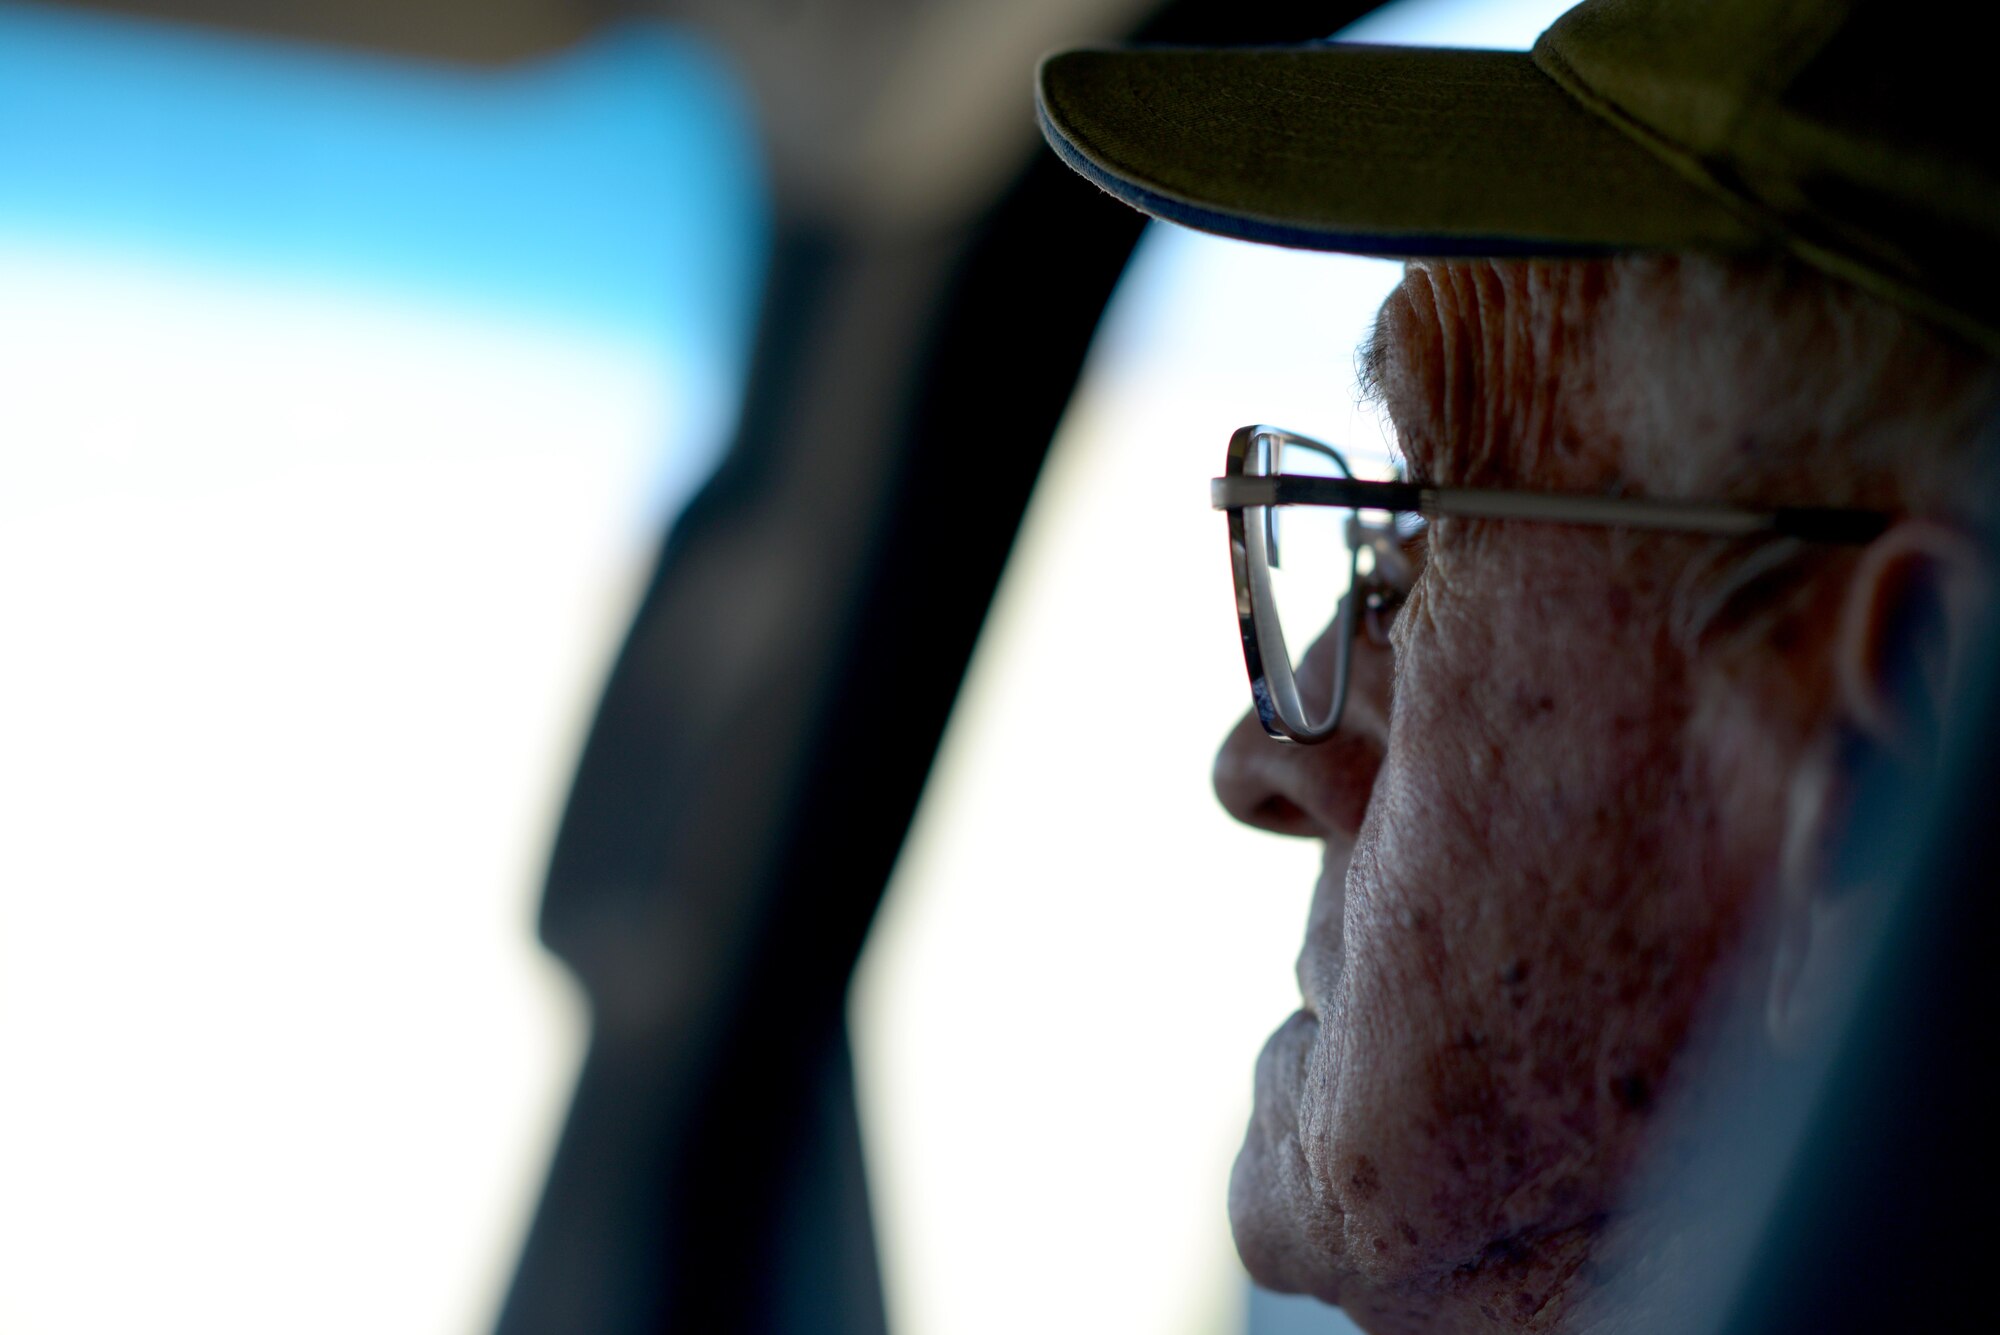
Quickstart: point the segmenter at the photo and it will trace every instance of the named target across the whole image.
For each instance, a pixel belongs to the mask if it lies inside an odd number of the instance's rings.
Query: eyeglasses
[[[1364,625],[1381,625],[1408,597],[1418,572],[1412,548],[1434,517],[1521,519],[1735,537],[1775,536],[1822,543],[1866,544],[1887,528],[1890,517],[1882,512],[1822,507],[1747,509],[1724,504],[1431,486],[1399,480],[1358,480],[1339,451],[1323,442],[1274,427],[1251,424],[1231,436],[1224,476],[1211,481],[1212,506],[1227,513],[1240,632],[1256,711],[1268,735],[1280,740],[1316,744],[1335,733],[1346,701],[1354,639]],[[1335,659],[1331,695],[1323,710],[1310,710],[1300,696],[1296,672],[1303,650],[1331,629]]]

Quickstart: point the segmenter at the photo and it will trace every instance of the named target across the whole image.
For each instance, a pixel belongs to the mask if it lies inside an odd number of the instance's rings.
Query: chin
[[[1255,1283],[1276,1292],[1306,1294],[1337,1304],[1349,1277],[1338,1261],[1343,1221],[1338,1202],[1318,1185],[1307,1156],[1301,1122],[1317,1089],[1324,1089],[1323,1066],[1317,1051],[1320,1027],[1313,1015],[1301,1009],[1270,1035],[1258,1059],[1252,1116],[1232,1172],[1229,1193],[1230,1217],[1237,1250]]]
[[[1309,1296],[1341,1308],[1370,1335],[1500,1335],[1504,1332],[1561,1330],[1575,1295],[1569,1291],[1595,1239],[1596,1221],[1548,1232],[1505,1249],[1439,1250],[1389,1247],[1380,1242],[1379,1199],[1372,1184],[1343,1201],[1340,1176],[1325,1169],[1353,1158],[1333,1142],[1331,1113],[1340,1044],[1311,1013],[1300,1010],[1274,1032],[1258,1058],[1253,1113],[1231,1175],[1228,1204],[1236,1248],[1252,1280],[1265,1290]]]

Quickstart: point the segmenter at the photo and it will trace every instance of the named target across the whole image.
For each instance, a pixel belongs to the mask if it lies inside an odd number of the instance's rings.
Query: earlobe
[[[1767,1030],[1774,1049],[1789,1056],[1800,1056],[1840,1033],[1886,927],[1900,877],[1907,864],[1911,812],[1900,803],[1926,804],[1925,779],[1850,727],[1834,727],[1795,769],[1788,801],[1777,901],[1777,923],[1766,1011]]]
[[[1835,728],[1807,753],[1793,774],[1789,791],[1778,883],[1776,932],[1766,1010],[1767,1029],[1774,1048],[1788,1054],[1799,1053],[1825,1032],[1866,945],[1856,937],[1856,916],[1873,897],[1866,886],[1851,884],[1841,853],[1852,816],[1859,737]]]

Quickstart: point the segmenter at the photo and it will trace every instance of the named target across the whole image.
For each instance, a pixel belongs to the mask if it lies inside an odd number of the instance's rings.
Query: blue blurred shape
[[[660,23],[622,22],[563,54],[503,70],[474,70],[35,6],[0,4],[0,233],[76,246],[106,246],[506,310],[559,323],[578,322],[668,341],[703,372],[733,374],[745,340],[768,227],[749,109],[729,71],[709,48]]]

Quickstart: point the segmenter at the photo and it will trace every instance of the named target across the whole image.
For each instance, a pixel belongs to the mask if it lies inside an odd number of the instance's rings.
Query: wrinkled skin
[[[1325,841],[1326,855],[1297,969],[1304,1007],[1273,1036],[1257,1064],[1255,1113],[1231,1183],[1231,1210],[1240,1252],[1259,1283],[1340,1303],[1370,1331],[1559,1329],[1590,1287],[1592,1253],[1674,1089],[1688,1033],[1742,967],[1779,852],[1784,786],[1804,732],[1715,687],[1672,626],[1675,574],[1714,540],[1523,523],[1435,522],[1422,577],[1384,646],[1361,641],[1342,733],[1315,748],[1274,744],[1246,717],[1217,758],[1217,793],[1240,820]],[[1413,474],[1449,483],[1567,491],[1648,490],[1621,462],[1631,457],[1606,372],[1575,353],[1597,336],[1598,296],[1577,265],[1415,264],[1385,309],[1383,387]],[[1716,404],[1689,395],[1689,439],[1728,438]],[[1307,656],[1307,685],[1327,676],[1328,644]]]

